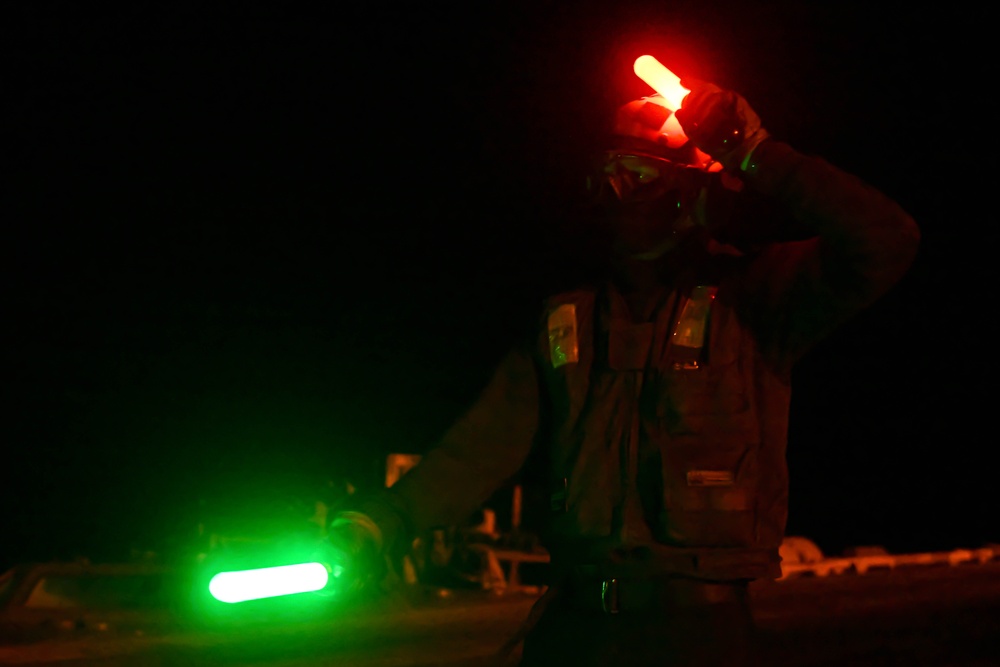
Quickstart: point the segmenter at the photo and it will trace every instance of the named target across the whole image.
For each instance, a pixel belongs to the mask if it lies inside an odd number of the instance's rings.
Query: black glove
[[[714,84],[685,78],[680,84],[692,91],[684,98],[681,108],[674,112],[687,137],[701,150],[720,162],[729,171],[745,170],[750,154],[768,135],[761,125],[761,120],[746,100],[735,92],[723,90]]]
[[[328,531],[328,566],[330,570],[330,582],[327,587],[326,594],[341,596],[354,596],[378,583],[386,574],[385,560],[382,553],[382,536],[379,528],[371,518],[361,512],[341,512],[336,515]]]

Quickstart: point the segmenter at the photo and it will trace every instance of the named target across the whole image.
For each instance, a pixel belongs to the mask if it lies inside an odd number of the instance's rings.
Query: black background
[[[590,241],[575,217],[581,162],[603,113],[648,91],[630,72],[635,56],[651,52],[681,75],[711,80],[747,96],[773,135],[852,171],[899,201],[916,218],[924,237],[914,268],[891,293],[812,352],[796,370],[789,453],[792,481],[789,533],[809,536],[829,553],[851,545],[882,544],[895,551],[950,549],[998,541],[995,447],[994,209],[995,142],[980,16],[959,6],[894,11],[791,1],[771,3],[423,3],[411,9],[339,6],[336,10],[256,9],[237,3],[113,10],[46,2],[9,4],[4,109],[9,195],[3,245],[5,421],[0,560],[119,557],[191,534],[197,517],[225,506],[261,507],[317,494],[331,480],[377,485],[386,452],[422,452],[472,399],[506,347],[534,317],[539,298],[586,275]]]

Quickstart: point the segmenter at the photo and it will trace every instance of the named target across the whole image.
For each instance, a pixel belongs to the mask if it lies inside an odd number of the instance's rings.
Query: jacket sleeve
[[[420,463],[389,489],[382,490],[362,500],[357,508],[374,519],[381,529],[387,550],[404,547],[419,533],[437,525],[450,525],[465,520],[522,467],[532,447],[539,424],[539,378],[532,355],[518,348],[507,353],[476,400],[423,457]]]
[[[748,260],[735,291],[739,294],[737,309],[757,336],[764,358],[786,368],[842,323],[875,301],[900,280],[915,259],[920,237],[916,223],[896,202],[856,177],[818,157],[803,155],[782,142],[767,140],[758,147],[744,177],[749,186],[787,208],[791,215],[813,235],[804,240],[770,244]]]

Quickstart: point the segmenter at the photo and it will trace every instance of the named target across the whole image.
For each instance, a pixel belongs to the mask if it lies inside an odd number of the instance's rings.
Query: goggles
[[[638,151],[613,151],[601,153],[594,164],[587,180],[588,190],[598,203],[624,203],[649,202],[667,196],[677,200],[678,207],[684,207],[695,200],[701,190],[709,184],[710,175],[698,167],[683,165],[661,157]]]

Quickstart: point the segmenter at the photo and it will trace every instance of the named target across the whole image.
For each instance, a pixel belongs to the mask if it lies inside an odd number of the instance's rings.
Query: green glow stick
[[[222,572],[215,575],[209,583],[209,590],[213,597],[221,602],[234,603],[257,599],[281,596],[322,590],[327,584],[329,577],[328,569],[321,563],[310,562],[297,564],[246,570]]]

